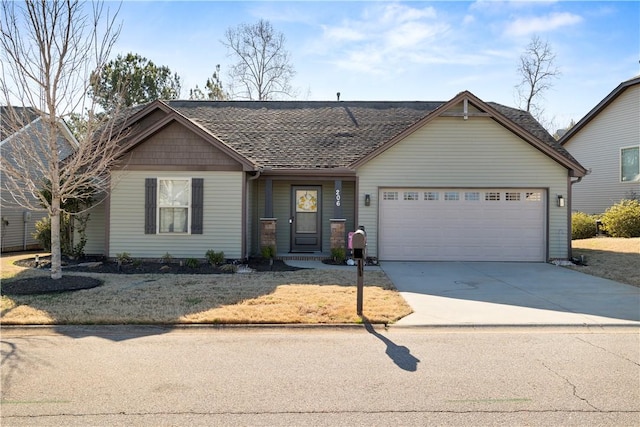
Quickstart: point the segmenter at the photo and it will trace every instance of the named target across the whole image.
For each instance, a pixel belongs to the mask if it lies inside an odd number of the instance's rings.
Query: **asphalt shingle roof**
[[[257,165],[275,168],[306,169],[344,167],[377,148],[445,103],[443,102],[323,102],[277,101],[263,102],[241,101],[215,102],[199,101],[168,101],[168,105],[210,132],[239,153]]]
[[[39,117],[39,115],[35,109],[28,107],[16,107],[0,106],[0,141],[4,141],[7,138]]]
[[[164,102],[170,107],[217,138],[257,166],[279,169],[317,169],[345,167],[374,151],[387,142],[446,103],[447,102],[335,101],[189,101],[173,100]],[[504,116],[551,147],[565,158],[578,163],[528,112],[491,102],[486,103]]]

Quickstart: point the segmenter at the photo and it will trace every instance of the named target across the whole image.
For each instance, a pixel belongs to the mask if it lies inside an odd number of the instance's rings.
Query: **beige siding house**
[[[581,183],[573,185],[572,210],[594,214],[601,213],[624,198],[640,198],[640,75],[622,83],[617,87],[561,138],[560,143],[590,171]]]
[[[235,259],[258,255],[265,246],[274,248],[279,258],[328,258],[334,249],[344,249],[349,257],[349,233],[362,226],[367,234],[367,256],[374,260],[544,261],[570,257],[570,190],[572,182],[585,175],[585,169],[526,112],[482,100],[464,91],[448,102],[331,102],[157,101],[138,109],[130,116],[131,137],[119,167],[112,174],[112,192],[88,226],[88,248],[112,258],[125,251],[135,258],[159,258],[168,253],[175,258],[203,258],[206,250],[224,251],[226,257]]]

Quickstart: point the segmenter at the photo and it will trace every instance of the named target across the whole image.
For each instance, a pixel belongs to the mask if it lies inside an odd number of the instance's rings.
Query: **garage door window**
[[[505,193],[505,199],[508,201],[520,201],[521,199],[521,193],[517,192],[509,192]]]
[[[478,192],[465,192],[465,201],[479,201],[480,199],[480,193]]]
[[[398,192],[389,192],[385,191],[384,193],[383,191],[383,200],[398,200]]]
[[[539,192],[527,192],[526,195],[526,201],[531,202],[537,202],[541,201],[541,193]]]
[[[418,201],[419,199],[418,192],[404,192],[404,200],[411,201]]]
[[[498,192],[486,192],[485,195],[485,201],[500,201],[500,193]]]
[[[439,200],[439,192],[424,192],[424,200],[427,201],[435,201]]]
[[[444,200],[447,201],[455,201],[459,200],[459,193],[457,192],[445,192],[444,196]]]

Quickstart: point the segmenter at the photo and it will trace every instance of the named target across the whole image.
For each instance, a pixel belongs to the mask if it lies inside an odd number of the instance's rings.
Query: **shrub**
[[[33,238],[39,241],[42,245],[45,251],[51,251],[51,223],[49,217],[43,217],[42,220],[36,222],[35,227],[36,231],[32,234]]]
[[[331,248],[331,256],[333,260],[337,263],[341,264],[345,262],[346,257],[345,253],[345,249],[341,247]]]
[[[213,250],[208,250],[205,255],[206,258],[211,265],[219,265],[224,263],[225,259],[224,252],[222,251],[217,252]]]
[[[596,224],[597,216],[593,215],[589,215],[585,213],[581,212],[572,213],[571,226],[572,239],[582,239],[591,238],[596,235]]]
[[[266,259],[271,259],[275,258],[276,254],[276,249],[274,246],[268,245],[270,246],[266,246],[262,247],[261,252],[262,257]]]
[[[634,237],[640,237],[640,201],[626,199],[621,201],[617,204],[610,207],[601,217],[603,228],[610,236],[627,238]]]
[[[123,252],[121,253],[117,253],[116,255],[116,259],[118,263],[118,264],[122,264],[131,262],[133,260],[128,252]]]
[[[193,258],[189,258],[185,260],[185,265],[190,268],[196,268],[199,266],[199,262],[197,259]]]
[[[170,253],[166,252],[161,258],[163,262],[167,264],[172,262],[173,257],[172,256]]]

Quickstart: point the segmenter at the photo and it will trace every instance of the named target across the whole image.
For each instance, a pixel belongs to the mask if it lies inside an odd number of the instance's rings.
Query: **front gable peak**
[[[458,117],[465,121],[471,118],[484,117],[492,119],[503,127],[570,170],[571,176],[584,176],[586,171],[571,155],[554,140],[551,136],[528,112],[494,103],[485,102],[468,91],[463,91],[391,139],[374,151],[354,162],[351,167],[358,168],[400,142],[407,137],[436,119],[442,117]]]

